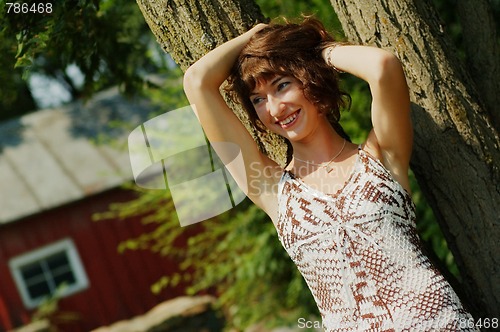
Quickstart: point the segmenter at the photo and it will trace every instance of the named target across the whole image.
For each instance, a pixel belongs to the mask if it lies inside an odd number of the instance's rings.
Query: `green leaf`
[[[22,68],[32,66],[33,64],[32,60],[26,56],[24,56],[19,58],[18,58],[15,64],[14,68]]]

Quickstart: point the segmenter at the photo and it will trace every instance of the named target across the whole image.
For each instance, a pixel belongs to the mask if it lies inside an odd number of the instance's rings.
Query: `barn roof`
[[[127,137],[131,130],[146,120],[151,107],[145,100],[124,98],[116,88],[99,93],[90,101],[70,104],[60,108],[42,110],[0,124],[0,225],[46,210],[116,187],[133,178],[127,150]]]

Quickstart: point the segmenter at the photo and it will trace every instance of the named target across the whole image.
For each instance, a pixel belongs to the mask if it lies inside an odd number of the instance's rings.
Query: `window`
[[[87,288],[88,282],[84,269],[74,243],[69,239],[65,239],[28,253],[18,256],[10,260],[9,265],[15,281],[24,303],[27,308],[31,309],[37,306],[46,298],[52,296],[65,297]]]

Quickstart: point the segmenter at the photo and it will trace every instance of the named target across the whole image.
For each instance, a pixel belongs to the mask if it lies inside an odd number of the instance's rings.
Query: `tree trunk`
[[[194,62],[215,47],[241,34],[246,31],[257,23],[267,21],[254,1],[250,0],[213,0],[209,1],[189,0],[136,0],[146,21],[162,47],[184,71]],[[286,159],[286,146],[283,140],[269,132],[264,135],[253,128],[245,112],[239,107],[226,98],[230,105],[262,150],[266,152],[271,158],[283,165]],[[272,147],[279,141],[278,147]]]
[[[459,0],[457,3],[457,9],[463,32],[463,38],[467,57],[466,64],[469,72],[480,94],[480,98],[491,116],[494,126],[497,131],[500,127],[500,111],[497,106],[500,105],[500,64],[500,45],[498,41],[498,36],[492,8],[488,0]]]
[[[383,0],[379,1],[331,0],[332,4],[341,22],[346,35],[353,43],[376,44],[380,47],[392,50],[402,61],[411,92],[415,138],[412,166],[424,194],[434,210],[461,273],[465,299],[476,317],[496,317],[500,311],[500,252],[497,242],[500,237],[500,223],[499,210],[500,202],[499,139],[498,134],[490,122],[491,116],[481,105],[474,84],[458,59],[454,48],[445,37],[441,26],[427,0]],[[476,22],[475,28],[480,29],[480,22]]]
[[[433,208],[447,239],[461,272],[465,294],[476,317],[494,317],[500,310],[500,291],[499,250],[496,242],[500,234],[498,210],[500,203],[500,173],[498,165],[500,158],[500,140],[490,121],[490,115],[480,105],[478,95],[471,80],[457,59],[427,1],[395,0],[366,1],[350,0],[332,0],[332,4],[343,25],[346,34],[351,41],[367,44],[376,44],[381,47],[390,49],[398,55],[404,65],[413,102],[413,118],[415,130],[415,146],[412,166],[424,193]],[[146,21],[162,46],[184,70],[197,59],[216,46],[248,29],[252,25],[265,19],[253,1],[245,0],[137,0]],[[272,158],[283,164],[285,154],[284,149],[273,150],[267,143],[276,137],[260,136],[248,126],[247,127],[263,150],[267,150]],[[248,122],[239,108],[234,108],[244,123]]]

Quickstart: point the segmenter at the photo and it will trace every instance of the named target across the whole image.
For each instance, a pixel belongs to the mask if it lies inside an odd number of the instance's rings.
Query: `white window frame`
[[[26,265],[42,260],[52,255],[63,252],[67,254],[68,261],[75,278],[75,283],[61,288],[56,294],[58,298],[66,297],[83,290],[89,288],[89,282],[82,263],[75,245],[71,239],[67,238],[10,259],[9,263],[9,267],[24,304],[26,308],[33,309],[40,305],[44,298],[33,299],[29,294],[27,286],[24,279],[21,274],[21,268]]]

